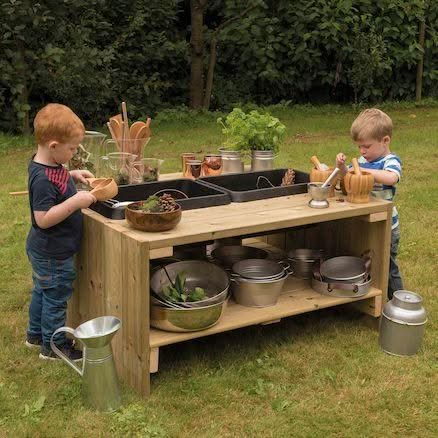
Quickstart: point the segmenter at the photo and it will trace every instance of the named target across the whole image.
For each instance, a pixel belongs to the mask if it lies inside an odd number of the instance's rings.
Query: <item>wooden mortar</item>
[[[361,171],[358,162],[356,158],[353,158],[352,161],[353,168],[354,170],[347,173],[344,178],[344,183],[347,194],[347,201],[353,203],[368,203],[370,199],[369,197],[374,185],[374,178],[372,174],[365,171]]]

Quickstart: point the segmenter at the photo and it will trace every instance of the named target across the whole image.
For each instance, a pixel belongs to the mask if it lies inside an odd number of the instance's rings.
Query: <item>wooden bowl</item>
[[[90,193],[94,195],[98,201],[103,201],[114,198],[118,192],[118,187],[116,183],[113,178],[108,178],[101,181],[94,186]],[[94,183],[89,183],[92,184]]]
[[[90,187],[93,188],[94,188],[99,184],[107,179],[108,178],[96,178],[92,177],[94,178],[86,178]]]
[[[312,182],[325,182],[335,168],[331,167],[327,170],[321,170],[314,168],[311,169],[309,177],[311,183]],[[334,197],[335,195],[334,191],[338,178],[335,178],[335,179],[330,185],[328,197]]]
[[[356,175],[354,171],[350,171],[344,176],[344,181],[345,189],[347,193],[347,201],[354,203],[365,203],[369,202],[369,197],[374,185],[374,178],[372,174],[365,171],[361,171],[361,175]]]
[[[125,217],[130,226],[141,231],[154,232],[168,231],[176,227],[177,224],[181,221],[182,213],[180,204],[176,210],[167,212],[161,212],[155,213],[142,211],[139,207],[143,205],[142,201],[127,205],[125,212]]]

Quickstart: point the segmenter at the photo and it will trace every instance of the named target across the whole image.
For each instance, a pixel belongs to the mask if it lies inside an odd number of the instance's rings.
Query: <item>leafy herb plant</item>
[[[277,154],[280,145],[285,136],[286,127],[279,120],[268,113],[259,113],[256,109],[246,113],[239,108],[234,108],[232,112],[228,114],[225,119],[220,118],[216,121],[223,126],[222,133],[227,137],[226,146],[239,151],[258,150],[271,150]]]
[[[186,274],[183,272],[179,272],[176,276],[174,283],[174,287],[170,284],[163,287],[162,292],[170,301],[175,302],[192,302],[199,301],[207,297],[206,296],[204,289],[200,287],[196,287],[192,290],[189,290],[186,286]]]

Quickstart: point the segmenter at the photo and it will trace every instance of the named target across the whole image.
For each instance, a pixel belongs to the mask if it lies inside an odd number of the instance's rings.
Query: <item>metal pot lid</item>
[[[242,277],[253,279],[271,279],[281,277],[284,273],[285,267],[276,262],[271,260],[261,259],[246,259],[233,264],[232,268],[232,272]]]
[[[422,299],[419,295],[409,291],[403,290],[394,292],[392,300],[386,303],[382,312],[384,317],[400,324],[413,325],[423,325],[427,320],[426,312],[422,304]]]
[[[365,262],[362,258],[350,256],[342,256],[329,259],[323,262],[320,267],[320,275],[328,280],[354,280],[366,275],[367,275],[367,270]]]

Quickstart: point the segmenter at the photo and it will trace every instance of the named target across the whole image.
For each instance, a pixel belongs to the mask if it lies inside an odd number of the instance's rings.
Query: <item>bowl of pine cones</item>
[[[176,227],[181,220],[182,214],[181,207],[170,194],[165,193],[160,196],[152,195],[145,201],[141,201],[129,204],[126,208],[125,213],[125,217],[130,226],[141,231],[154,232],[168,231]]]

